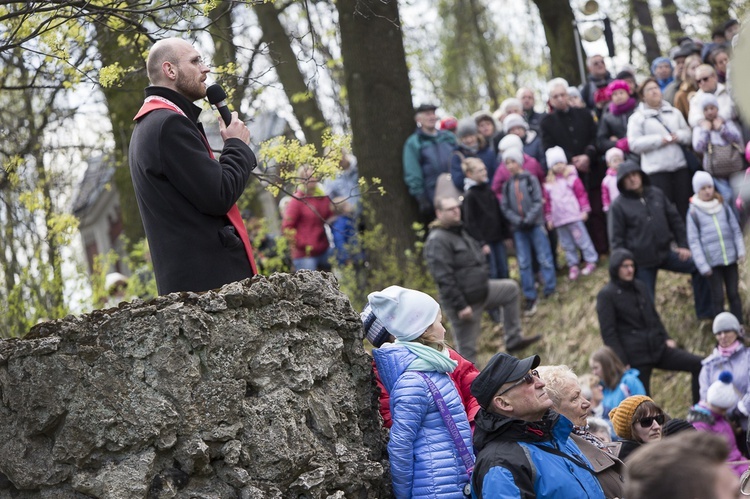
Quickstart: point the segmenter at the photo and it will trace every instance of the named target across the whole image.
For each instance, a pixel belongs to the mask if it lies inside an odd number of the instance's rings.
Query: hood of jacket
[[[622,283],[619,277],[619,269],[623,262],[628,259],[632,260],[635,264],[634,256],[632,252],[623,248],[618,248],[611,252],[609,264],[609,272],[611,280],[614,282]]]
[[[566,418],[551,410],[547,411],[541,420],[532,422],[517,419],[494,413],[481,409],[475,416],[474,446],[476,454],[489,443],[497,439],[514,442],[545,442],[553,439],[565,442],[573,428],[573,424]]]
[[[620,166],[618,170],[617,177],[617,186],[620,193],[628,192],[624,188],[622,182],[625,176],[632,172],[636,171],[640,173],[642,182],[644,188],[650,184],[650,180],[648,175],[644,174],[639,164],[632,160],[625,160]]]
[[[381,380],[386,390],[390,393],[398,379],[413,361],[417,359],[417,356],[402,345],[387,343],[383,346],[372,351]]]

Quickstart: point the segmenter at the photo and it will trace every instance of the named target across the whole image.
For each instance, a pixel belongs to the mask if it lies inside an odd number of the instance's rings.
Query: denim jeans
[[[507,253],[503,240],[487,243],[490,248],[489,260],[490,272],[490,279],[504,279],[509,277],[507,257]]]
[[[295,270],[315,270],[330,271],[331,267],[329,260],[331,252],[330,248],[323,253],[319,255],[292,259]]]
[[[556,276],[552,258],[549,240],[546,232],[542,225],[537,225],[529,230],[514,230],[513,235],[521,277],[521,286],[525,297],[534,301],[537,297],[533,270],[531,262],[532,256],[532,248],[534,249],[544,283],[544,292],[545,296],[554,292],[556,288]]]
[[[729,181],[730,180],[717,178],[714,177],[714,182],[716,191],[723,197],[726,204],[730,207],[737,218],[738,222],[740,220],[739,215],[735,202],[736,196]]]

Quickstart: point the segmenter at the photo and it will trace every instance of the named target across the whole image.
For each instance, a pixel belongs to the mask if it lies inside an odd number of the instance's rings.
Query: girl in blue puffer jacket
[[[368,302],[374,314],[397,340],[373,350],[373,356],[384,387],[390,394],[390,408],[393,422],[388,446],[394,494],[396,498],[420,498],[459,499],[464,497],[464,491],[469,482],[467,467],[473,465],[472,435],[467,417],[459,395],[448,374],[455,369],[457,362],[451,359],[444,343],[445,330],[441,323],[442,318],[438,303],[425,293],[393,285],[380,292],[370,293]],[[455,441],[450,434],[425,377],[437,388],[458,431]],[[462,456],[456,445],[462,441],[467,452]]]

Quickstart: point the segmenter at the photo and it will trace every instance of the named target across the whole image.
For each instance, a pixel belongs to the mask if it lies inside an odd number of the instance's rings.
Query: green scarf
[[[403,345],[411,352],[419,357],[411,363],[407,368],[407,370],[427,372],[430,371],[435,371],[443,373],[449,373],[454,371],[458,363],[450,358],[448,350],[439,351],[434,348],[425,345],[421,343],[408,341],[407,342],[396,340],[395,343]]]

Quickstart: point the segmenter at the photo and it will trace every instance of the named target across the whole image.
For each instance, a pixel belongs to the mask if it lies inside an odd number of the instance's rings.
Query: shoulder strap
[[[690,205],[689,212],[689,213],[695,225],[699,235],[700,235],[700,226],[697,214],[694,207]]]
[[[672,134],[672,132],[670,129],[664,122],[660,117],[658,113],[653,117],[667,130],[668,134]]]
[[[455,422],[448,409],[445,401],[435,384],[425,373],[418,371],[416,372],[425,380],[437,406],[443,420],[458,450],[468,475],[471,476],[474,465],[474,457],[468,450],[458,429]]]

